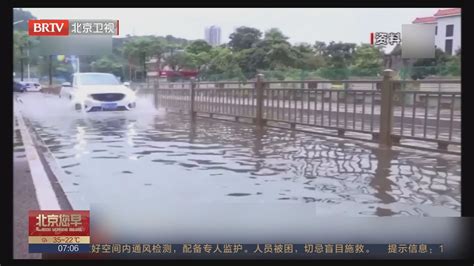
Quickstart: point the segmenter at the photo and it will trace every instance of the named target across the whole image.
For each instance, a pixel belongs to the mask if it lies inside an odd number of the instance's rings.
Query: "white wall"
[[[437,47],[445,51],[445,39],[453,39],[453,46],[452,53],[455,54],[456,50],[461,47],[461,16],[451,16],[449,17],[437,17],[437,23],[438,29],[437,34],[435,38],[435,43]],[[446,25],[450,25],[450,24],[454,25],[453,36],[451,37],[446,37]]]

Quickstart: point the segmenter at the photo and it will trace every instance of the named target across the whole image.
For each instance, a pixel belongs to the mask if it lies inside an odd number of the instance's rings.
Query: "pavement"
[[[54,175],[46,162],[43,154],[44,150],[39,150],[35,139],[27,129],[21,127],[19,113],[15,113],[14,124],[14,188],[14,245],[14,259],[40,259],[46,257],[41,254],[28,252],[28,214],[29,210],[51,209],[60,209],[67,210],[71,208],[63,192]],[[45,186],[51,186],[51,194],[45,193]],[[29,136],[21,135],[25,132]],[[22,102],[17,102],[14,104],[22,104]],[[44,179],[40,179],[42,174]],[[56,204],[51,204],[50,200]],[[33,150],[35,154],[31,153]]]
[[[41,254],[36,254],[28,253],[28,211],[40,209],[36,197],[36,193],[29,167],[20,133],[15,122],[14,137],[14,185],[13,187],[14,197],[13,201],[14,205],[14,244],[13,242],[14,259],[41,259]]]

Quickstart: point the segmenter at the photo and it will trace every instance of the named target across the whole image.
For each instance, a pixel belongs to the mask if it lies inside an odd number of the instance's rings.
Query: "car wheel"
[[[82,109],[82,105],[78,103],[76,103],[75,106],[75,110],[81,111],[80,110]]]

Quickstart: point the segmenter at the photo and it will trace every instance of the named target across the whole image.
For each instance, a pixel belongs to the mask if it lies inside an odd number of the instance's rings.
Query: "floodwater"
[[[291,206],[305,209],[297,215],[308,216],[349,216],[353,217],[382,216],[413,216],[460,217],[460,157],[405,149],[385,151],[364,143],[281,129],[257,129],[251,125],[197,118],[197,123],[191,123],[186,115],[168,114],[154,109],[148,98],[140,99],[137,110],[129,112],[108,112],[78,113],[65,101],[55,96],[30,93],[20,95],[22,103],[14,101],[53,155],[62,172],[58,178],[74,209],[89,209],[92,204],[116,205],[125,210],[141,209],[150,212],[166,206],[171,209],[179,207],[182,212],[200,205],[229,204],[266,205],[276,211],[280,208],[291,211]]]

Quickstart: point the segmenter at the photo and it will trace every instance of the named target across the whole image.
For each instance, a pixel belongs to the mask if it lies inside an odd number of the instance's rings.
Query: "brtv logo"
[[[69,35],[69,20],[29,20],[28,22],[29,28],[28,26],[29,36],[65,36]]]

